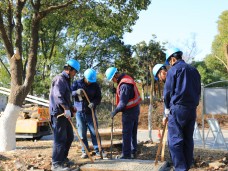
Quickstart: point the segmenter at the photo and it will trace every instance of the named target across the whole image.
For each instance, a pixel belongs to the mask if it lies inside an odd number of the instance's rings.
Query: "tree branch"
[[[7,12],[8,16],[7,14],[8,22],[8,30],[7,28],[8,32],[8,37],[11,43],[12,41],[12,34],[13,36],[12,32],[14,27],[13,18],[12,12],[13,14],[12,5],[12,1],[10,1],[12,0],[8,1],[8,5]]]
[[[226,65],[226,63],[216,55],[215,56],[216,58],[223,63],[227,70],[228,72],[228,65]]]
[[[0,61],[5,69],[9,75],[10,76],[11,75],[8,69],[5,65],[1,58],[0,57]]]
[[[13,54],[14,54],[13,50],[13,46],[11,41],[9,39],[7,35],[7,34],[4,24],[3,20],[3,16],[0,10],[0,33],[2,34],[0,34],[2,38],[3,42],[7,52],[8,59],[10,59]]]
[[[225,55],[227,62],[227,67],[228,65],[228,44],[226,44],[225,47]],[[228,71],[228,66],[227,68],[227,73]]]
[[[15,30],[16,28],[15,32],[15,36],[16,42],[15,41],[16,47],[17,60],[19,60],[21,57],[23,48],[22,50],[22,36],[23,26],[21,22],[22,14],[22,10],[26,2],[26,0],[22,1],[18,1],[16,5],[16,21]]]
[[[54,6],[51,6],[47,8],[47,9],[40,12],[39,11],[39,16],[40,18],[38,19],[41,19],[45,17],[46,15],[55,10],[56,10],[66,7],[71,4],[75,1],[77,0],[71,0],[67,2],[66,3]]]

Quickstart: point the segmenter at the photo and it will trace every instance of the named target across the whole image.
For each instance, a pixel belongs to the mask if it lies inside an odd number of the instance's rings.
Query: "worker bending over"
[[[136,84],[133,79],[129,76],[125,74],[120,74],[115,67],[111,67],[107,69],[105,73],[107,80],[111,81],[112,80],[113,82],[119,84],[117,85],[116,94],[116,108],[111,113],[112,120],[113,118],[118,112],[122,112],[122,136],[123,140],[122,147],[122,153],[120,157],[119,155],[119,159],[127,159],[136,158],[137,150],[137,137],[138,121],[140,110],[140,106],[141,98],[137,87]]]
[[[76,117],[76,125],[78,129],[79,136],[80,136],[87,149],[89,150],[89,147],[87,137],[87,129],[88,127],[90,133],[94,149],[95,150],[96,156],[100,157],[98,142],[97,142],[95,129],[93,121],[92,113],[91,108],[92,110],[93,108],[96,121],[97,128],[98,128],[98,124],[95,110],[97,105],[100,104],[102,98],[101,95],[101,90],[97,82],[96,81],[96,72],[95,70],[90,68],[91,69],[87,69],[84,73],[84,78],[79,80],[77,80],[73,83],[72,88],[72,94],[75,98],[75,100],[74,105],[77,110]],[[83,146],[82,147],[82,153],[81,158],[86,159],[84,158],[88,158],[88,156]],[[90,101],[90,103],[89,103],[84,95],[83,90],[85,91]]]

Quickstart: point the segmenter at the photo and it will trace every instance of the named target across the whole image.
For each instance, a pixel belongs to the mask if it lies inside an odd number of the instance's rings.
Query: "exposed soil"
[[[29,140],[21,140],[17,142],[17,149],[13,151],[5,152],[0,153],[0,171],[13,171],[18,170],[22,171],[27,170],[50,170],[51,166],[52,145],[53,141],[52,140],[46,141],[39,140],[35,141]],[[194,155],[195,162],[190,170],[228,170],[228,151],[211,150],[205,149],[195,148]],[[155,160],[158,144],[149,142],[140,142],[139,145],[138,155],[137,159],[150,160]],[[89,159],[80,159],[81,152],[80,150],[80,146],[78,142],[73,142],[72,146],[70,150],[68,158],[75,163],[71,166],[72,170],[75,170],[83,164],[91,162]],[[161,122],[162,116],[163,105],[157,102],[156,111],[153,115],[153,119],[152,124],[154,129],[162,128]],[[139,129],[147,129],[148,118],[147,115],[148,108],[142,104],[139,125]],[[223,129],[227,128],[226,122],[227,120],[227,116],[220,115],[215,117],[219,120],[220,125]],[[121,145],[113,147],[113,155],[119,155],[121,151]],[[171,162],[168,150],[166,146],[165,153],[165,161]],[[198,123],[201,123],[201,110],[199,106],[198,113],[198,117],[197,119]],[[121,116],[119,115],[116,120],[115,125],[121,127],[121,123],[119,121]],[[110,156],[110,149],[105,149],[108,158]],[[215,163],[212,168],[213,163]]]

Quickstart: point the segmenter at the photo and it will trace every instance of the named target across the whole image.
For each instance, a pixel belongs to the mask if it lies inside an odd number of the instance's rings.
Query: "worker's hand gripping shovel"
[[[166,118],[164,125],[162,133],[162,135],[158,148],[156,155],[155,162],[155,166],[156,166],[158,162],[158,158],[161,152],[162,148],[162,145],[164,149],[165,145],[164,147],[165,142],[163,142],[163,138],[166,136],[164,136],[166,131],[167,125],[167,121],[168,121]],[[163,155],[162,158],[161,156],[162,160],[164,159]],[[164,155],[164,150],[163,153]]]
[[[75,132],[76,135],[79,140],[79,141],[82,145],[86,151],[86,153],[93,164],[94,161],[89,152],[87,148],[80,137],[78,133],[71,120],[71,118],[68,118],[69,121],[72,127],[74,132]],[[60,116],[65,116],[65,114],[60,114],[62,115],[57,116],[57,118],[62,117]]]
[[[93,108],[91,108],[93,121],[96,135],[97,143],[98,143],[99,151],[101,159],[103,159],[103,157],[101,145],[100,137],[98,131],[96,120]],[[90,101],[88,97],[86,92],[82,89],[83,92],[85,97],[86,97],[87,100],[90,105]]]

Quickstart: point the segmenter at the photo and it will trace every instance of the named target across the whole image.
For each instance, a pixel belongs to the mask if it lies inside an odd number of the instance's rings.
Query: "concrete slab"
[[[117,159],[119,160],[102,160],[96,161],[93,163],[87,164],[80,167],[80,170],[83,171],[149,171],[147,170],[154,171],[164,171],[167,166],[167,162],[159,162],[155,167],[154,160],[135,160],[131,159],[127,160],[121,160]]]

